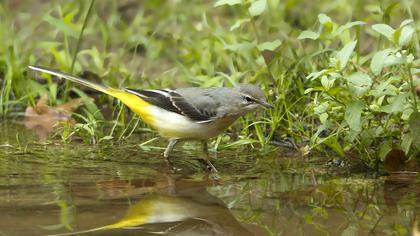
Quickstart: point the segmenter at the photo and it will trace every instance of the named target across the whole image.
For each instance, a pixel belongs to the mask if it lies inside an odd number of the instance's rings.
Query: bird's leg
[[[172,151],[174,147],[178,142],[180,140],[176,139],[170,139],[168,144],[164,152],[164,156],[167,160],[169,159],[169,155]]]
[[[204,158],[206,162],[206,163],[213,173],[214,172],[218,172],[216,168],[214,166],[210,161],[209,158],[208,145],[207,140],[202,140],[202,149],[205,156]]]
[[[179,140],[177,139],[169,139],[169,142],[163,154],[165,159],[166,164],[170,171],[172,175],[176,169],[171,162],[169,156],[177,143],[178,143]]]

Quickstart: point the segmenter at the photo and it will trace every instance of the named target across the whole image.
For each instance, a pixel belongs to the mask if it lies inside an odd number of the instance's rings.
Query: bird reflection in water
[[[240,223],[231,213],[224,202],[218,198],[210,194],[203,185],[208,185],[209,181],[196,181],[176,180],[170,177],[164,185],[162,181],[157,181],[150,187],[150,181],[140,181],[148,185],[144,190],[149,190],[153,189],[154,193],[150,194],[146,194],[138,199],[134,204],[130,205],[124,216],[116,222],[108,225],[83,231],[73,232],[58,235],[70,235],[79,234],[100,235],[118,235],[122,233],[126,235],[205,235],[239,235],[243,236],[266,235],[263,229],[255,225]],[[109,188],[116,183],[108,182],[100,183],[99,186]],[[136,195],[139,194],[142,188],[137,188]],[[121,186],[121,182],[115,185]]]

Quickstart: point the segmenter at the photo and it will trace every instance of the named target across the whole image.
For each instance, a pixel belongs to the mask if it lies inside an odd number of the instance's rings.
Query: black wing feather
[[[182,113],[191,119],[195,121],[202,121],[200,122],[208,121],[212,118],[211,117],[199,111],[196,107],[192,105],[187,101],[186,101],[184,97],[178,93],[174,91],[172,91],[168,94],[170,94],[170,98],[174,106],[178,108]]]
[[[152,104],[161,108],[187,117],[194,121],[199,122],[205,122],[210,121],[212,117],[207,114],[200,112],[197,108],[186,101],[184,97],[175,91],[171,90],[147,90],[129,89],[125,89],[125,91],[129,92],[136,95],[140,97],[144,100]]]

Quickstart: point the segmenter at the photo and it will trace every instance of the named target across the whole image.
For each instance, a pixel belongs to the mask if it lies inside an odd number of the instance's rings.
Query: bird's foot
[[[207,165],[206,166],[207,170],[213,173],[217,173],[218,171],[210,161],[210,160],[207,159],[205,160]]]
[[[176,174],[174,173],[181,171],[182,169],[175,166],[175,165],[169,158],[165,158],[165,163],[168,170],[168,173],[172,174]]]
[[[197,160],[204,166],[206,171],[213,173],[218,173],[218,171],[215,167],[210,161],[210,160],[203,158],[198,158],[195,160]]]

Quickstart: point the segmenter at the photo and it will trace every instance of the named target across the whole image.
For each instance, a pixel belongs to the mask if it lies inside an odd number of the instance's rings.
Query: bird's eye
[[[249,103],[253,102],[254,101],[251,97],[247,96],[244,96],[244,99]]]

